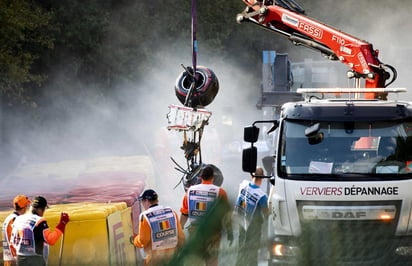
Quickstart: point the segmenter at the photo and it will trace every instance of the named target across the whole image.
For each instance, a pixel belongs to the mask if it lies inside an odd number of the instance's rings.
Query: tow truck
[[[407,91],[403,88],[391,88],[387,87],[396,79],[396,69],[378,60],[378,52],[368,43],[307,17],[301,7],[292,0],[267,1],[243,0],[248,7],[236,17],[238,22],[250,22],[286,37],[294,43],[316,49],[330,59],[340,61],[349,67],[348,78],[355,78],[354,88],[301,88],[294,92],[302,95],[302,100],[283,103],[275,119],[255,121],[244,129],[244,141],[250,143],[250,147],[244,148],[242,156],[242,170],[253,174],[257,165],[257,143],[261,124],[268,124],[270,129],[267,133],[273,133],[273,155],[263,160],[271,186],[269,200],[271,211],[269,222],[269,265],[409,265],[412,258],[412,197],[410,192],[412,188],[412,103],[401,99],[399,94]],[[365,86],[361,87],[361,79],[365,79]]]

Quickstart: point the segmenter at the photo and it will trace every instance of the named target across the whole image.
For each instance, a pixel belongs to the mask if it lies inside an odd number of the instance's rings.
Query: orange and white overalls
[[[4,265],[16,265],[16,253],[14,248],[11,244],[10,246],[11,240],[12,226],[16,217],[20,216],[17,212],[13,212],[13,213],[7,216],[3,224],[2,231],[2,239],[3,253],[3,257]]]
[[[154,205],[140,214],[139,234],[134,239],[134,245],[140,248],[144,248],[146,254],[145,265],[158,265],[172,258],[177,248],[183,245],[185,238],[185,236],[176,212],[169,207],[165,207],[158,205]]]
[[[12,236],[12,241],[13,245],[16,249],[16,253],[19,262],[19,257],[36,257],[36,259],[43,258],[47,265],[48,256],[49,252],[48,246],[56,243],[59,238],[63,233],[57,228],[52,232],[50,230],[45,219],[42,217],[31,213],[18,216],[15,220],[13,225]]]

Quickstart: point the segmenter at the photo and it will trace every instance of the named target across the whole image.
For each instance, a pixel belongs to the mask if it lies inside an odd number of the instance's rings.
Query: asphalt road
[[[224,235],[221,241],[221,247],[219,257],[219,266],[228,266],[235,265],[236,261],[237,253],[237,242],[238,236],[236,231],[234,231],[234,240],[231,246],[229,243],[226,238],[226,235]],[[267,266],[268,264],[266,247],[262,246],[259,253],[259,261],[258,265],[261,266]]]

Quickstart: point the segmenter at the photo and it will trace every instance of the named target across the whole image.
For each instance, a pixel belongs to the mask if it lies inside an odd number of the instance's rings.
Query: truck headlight
[[[412,256],[412,246],[400,246],[395,249],[395,254],[401,256]]]
[[[284,244],[277,243],[273,244],[271,252],[272,252],[272,256],[283,257],[295,257],[298,255],[299,249],[298,247],[290,245]]]

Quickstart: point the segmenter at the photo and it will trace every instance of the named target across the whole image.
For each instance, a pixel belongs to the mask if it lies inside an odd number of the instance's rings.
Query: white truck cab
[[[270,232],[270,265],[397,265],[412,264],[412,167],[412,103],[398,100],[361,99],[364,92],[389,93],[405,92],[405,89],[342,89],[301,89],[296,92],[306,95],[303,101],[285,103],[281,109],[279,119],[267,121],[257,121],[251,126],[245,128],[244,140],[252,145],[243,150],[242,166],[244,171],[251,173],[255,172],[257,161],[257,149],[254,145],[259,135],[259,123],[272,123],[276,133],[271,171],[271,190],[269,198],[272,214],[269,222]],[[335,98],[323,98],[324,95],[333,95]]]

